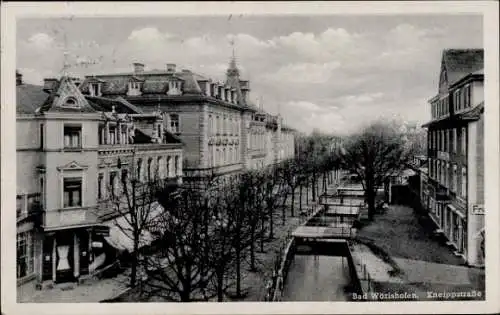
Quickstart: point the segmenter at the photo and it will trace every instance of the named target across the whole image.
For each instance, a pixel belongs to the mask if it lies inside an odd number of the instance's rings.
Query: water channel
[[[285,283],[282,301],[347,301],[351,294],[344,290],[351,282],[347,257],[304,254],[296,254],[293,261],[290,266],[289,272]]]

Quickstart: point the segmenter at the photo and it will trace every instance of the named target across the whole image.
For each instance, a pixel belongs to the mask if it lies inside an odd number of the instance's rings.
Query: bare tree
[[[297,175],[300,170],[299,166],[296,159],[291,159],[286,161],[283,165],[282,172],[284,182],[288,186],[291,197],[291,215],[293,218],[294,214],[295,192],[299,185],[299,181],[297,179]],[[283,215],[282,220],[284,225],[286,218],[286,207],[283,207]],[[286,194],[283,202],[286,202]]]
[[[138,173],[122,167],[120,159],[118,161],[118,168],[120,172],[111,172],[109,175],[108,196],[107,203],[110,207],[114,218],[114,225],[122,231],[132,242],[133,248],[129,249],[131,269],[130,280],[129,286],[134,287],[137,281],[137,274],[139,263],[139,248],[150,243],[151,239],[149,231],[154,216],[157,212],[156,195],[161,182],[159,180],[139,176],[142,174],[140,168]]]
[[[370,221],[374,218],[376,194],[379,187],[385,183],[390,177],[396,175],[404,168],[412,153],[407,149],[403,135],[399,130],[398,124],[394,122],[390,124],[380,121],[372,124],[356,135],[353,135],[345,144],[341,150],[342,152],[341,161],[344,168],[358,175],[365,191],[365,197],[368,205]]]
[[[179,187],[173,185],[165,186],[158,195],[158,202],[164,209],[161,215],[156,217],[154,224],[160,242],[156,253],[145,258],[144,264],[149,276],[147,283],[149,294],[162,297],[168,300],[187,302],[208,299],[216,295],[210,285],[214,274],[213,265],[210,259],[210,245],[213,233],[213,222],[210,207],[210,191],[206,188],[211,186],[195,182]]]

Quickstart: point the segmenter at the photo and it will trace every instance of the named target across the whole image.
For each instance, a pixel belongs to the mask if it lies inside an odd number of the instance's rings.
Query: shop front
[[[43,243],[43,263],[42,280],[51,280],[56,283],[69,282],[74,282],[83,276],[91,275],[96,268],[95,259],[101,254],[102,242],[103,237],[109,234],[109,228],[95,225],[94,226],[80,227],[79,228],[50,231],[45,232]]]
[[[61,216],[61,211],[47,212],[45,221],[42,245],[41,270],[41,281],[50,280],[55,283],[72,282],[78,281],[81,277],[91,275],[96,268],[95,263],[95,258],[99,255],[103,242],[103,238],[109,235],[109,227],[101,224],[97,218],[91,211],[86,211],[82,214],[73,210],[74,217],[67,213]]]

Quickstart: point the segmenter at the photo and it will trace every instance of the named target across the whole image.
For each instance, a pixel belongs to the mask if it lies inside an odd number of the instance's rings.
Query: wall
[[[474,81],[473,83],[472,81],[471,100],[471,105],[472,107],[479,104],[483,101],[484,101],[484,82],[482,81]]]
[[[484,205],[484,185],[482,180],[484,176],[484,170],[483,153],[482,149],[483,145],[483,134],[479,133],[483,131],[483,119],[480,120],[469,123],[468,130],[469,134],[468,141],[468,158],[467,175],[468,185],[467,183],[468,193],[467,238],[467,262],[472,265],[482,265],[483,263],[480,251],[480,239],[478,234],[484,226],[484,215],[472,213],[474,205]]]
[[[179,115],[180,125],[180,132],[179,137],[184,144],[184,159],[186,159],[189,164],[184,167],[189,167],[193,166],[197,167],[200,165],[202,148],[200,146],[200,137],[204,137],[201,132],[203,127],[200,122],[201,109],[200,105],[180,105],[174,109],[168,111],[168,113],[176,113]],[[168,131],[170,129],[168,125],[167,127]]]

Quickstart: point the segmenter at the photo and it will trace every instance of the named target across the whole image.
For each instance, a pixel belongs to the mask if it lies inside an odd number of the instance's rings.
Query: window
[[[120,127],[121,131],[121,138],[120,143],[125,144],[129,143],[128,142],[127,130],[128,126],[126,124],[122,124]]]
[[[101,123],[98,127],[98,135],[99,145],[101,145],[105,144],[105,137],[104,133],[105,129],[103,124],[102,126]]]
[[[122,183],[126,184],[128,179],[128,170],[126,169],[122,169],[121,174],[121,179]]]
[[[110,140],[109,144],[114,145],[116,142],[116,127],[114,126],[109,126],[109,140]]]
[[[471,88],[470,84],[465,87],[465,107],[470,107],[471,105]]]
[[[175,156],[174,160],[175,166],[175,172],[174,176],[178,176],[180,172],[179,171],[180,166],[179,163],[179,156]]]
[[[457,169],[457,165],[453,165],[452,183],[451,184],[451,191],[456,192],[458,188],[458,178]]]
[[[91,96],[100,96],[100,84],[98,83],[91,83],[90,86],[90,92]]]
[[[139,181],[142,177],[142,160],[143,159],[139,158],[137,164],[137,179],[139,179]]]
[[[153,170],[152,162],[152,158],[149,158],[148,163],[148,180],[151,181],[152,181],[154,177]]]
[[[170,131],[173,133],[178,133],[180,132],[179,123],[179,115],[177,114],[171,114],[170,117]]]
[[[109,173],[109,180],[110,190],[112,194],[112,196],[116,196],[117,192],[116,177],[117,173],[114,171],[113,171]]]
[[[211,135],[214,133],[213,118],[214,117],[210,114],[208,117],[209,126],[209,130],[208,134]]]
[[[167,177],[171,177],[171,158],[172,157],[168,156],[167,155],[166,168]]]
[[[452,133],[452,139],[453,147],[452,149],[453,153],[457,153],[457,140],[458,142],[457,135],[457,129],[455,128],[453,128]]]
[[[467,151],[467,137],[466,128],[462,128],[461,137],[461,150],[463,155],[466,155]]]
[[[42,122],[40,125],[40,149],[44,150],[44,125]]]
[[[103,174],[101,173],[99,173],[98,178],[98,200],[102,200],[103,198]]]
[[[41,174],[39,179],[40,191],[40,201],[42,206],[46,205],[45,204],[45,187],[44,189],[45,176],[42,174]]]
[[[63,104],[64,108],[65,107],[79,108],[80,107],[78,102],[77,101],[74,97],[68,97]]]
[[[157,173],[159,178],[162,179],[164,178],[164,159],[162,157],[158,157],[157,160]]]
[[[64,192],[64,207],[75,207],[82,206],[82,178],[64,178],[63,190]]]
[[[445,149],[445,131],[443,130],[441,130],[441,147],[440,151],[444,151]]]
[[[31,231],[30,231],[17,234],[17,263],[16,274],[17,278],[22,278],[31,274],[34,272],[34,256],[33,235]]]
[[[461,191],[461,193],[460,195],[464,198],[468,197],[467,196],[467,171],[465,167],[463,167],[462,170]]]
[[[445,137],[444,135],[444,151],[447,152],[449,151],[449,130],[445,130],[444,133]]]
[[[25,200],[24,196],[19,195],[17,196],[16,197],[16,216],[18,219],[21,218],[25,217],[27,213],[26,211]]]
[[[82,127],[80,126],[69,126],[65,125],[64,128],[64,147],[67,148],[81,148],[81,135]]]

